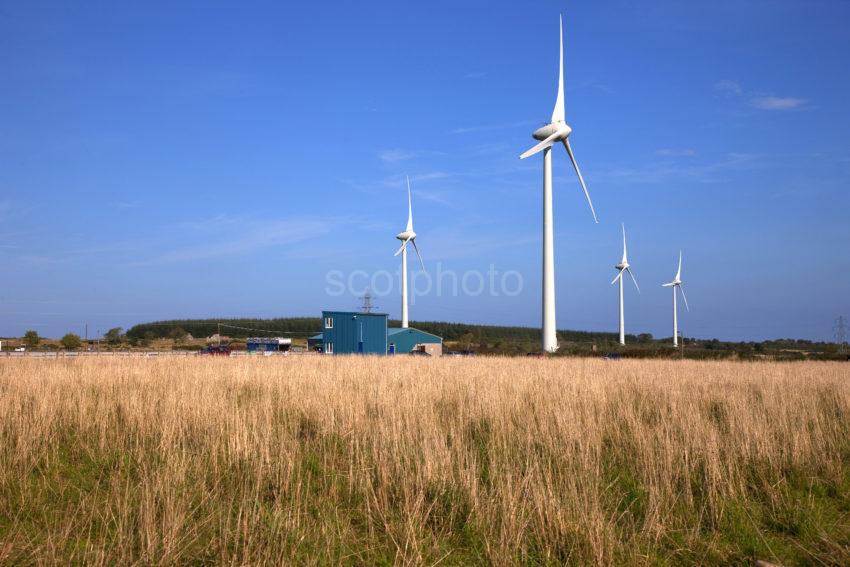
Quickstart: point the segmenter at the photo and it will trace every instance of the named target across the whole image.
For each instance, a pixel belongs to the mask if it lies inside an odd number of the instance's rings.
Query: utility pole
[[[836,342],[839,346],[842,351],[846,349],[847,343],[847,324],[846,320],[844,316],[839,316],[836,320],[834,327],[834,334]]]

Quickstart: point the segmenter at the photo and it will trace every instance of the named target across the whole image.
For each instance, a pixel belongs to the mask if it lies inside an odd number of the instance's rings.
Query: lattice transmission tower
[[[374,309],[377,309],[377,306],[373,305],[372,300],[372,296],[368,288],[365,293],[362,297],[363,302],[361,306],[361,313],[372,313]]]

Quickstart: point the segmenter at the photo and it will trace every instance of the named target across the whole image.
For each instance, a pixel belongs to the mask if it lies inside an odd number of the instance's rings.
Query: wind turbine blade
[[[417,245],[416,246],[415,238],[411,240],[411,241],[418,257],[423,271],[426,271],[422,258]]]
[[[595,223],[599,222],[588,191],[576,161],[568,139],[564,139],[563,143],[568,153],[574,167],[592,213]]]
[[[640,293],[640,289],[635,277],[632,272],[630,268],[626,268],[626,269],[631,277],[638,292]]]
[[[677,287],[678,287],[681,293],[686,306],[687,311],[689,311],[689,307],[688,302],[685,295],[684,291],[680,283]]]
[[[626,236],[624,227],[624,223],[622,224],[623,242],[623,253],[622,264],[627,264],[627,257]]]
[[[407,225],[406,230],[408,232],[412,232],[413,230],[412,207],[411,196],[411,191],[409,178],[410,177],[406,176],[407,181],[408,197],[409,213]]]
[[[681,276],[682,260],[682,253],[680,250],[679,262],[677,271],[675,279],[676,281],[680,280]]]
[[[399,249],[394,253],[394,256],[397,256],[403,251],[410,239],[405,239]]]
[[[619,274],[612,280],[611,285],[612,285],[618,281],[622,276],[623,272],[623,270],[621,270],[617,273]]]
[[[565,122],[564,91],[564,75],[563,68],[564,64],[563,45],[563,19],[561,15],[560,20],[560,31],[559,38],[560,42],[559,73],[558,92],[555,105],[552,116],[551,122]]]
[[[552,146],[555,141],[560,134],[559,132],[555,132],[555,133],[531,148],[521,155],[519,159],[525,159],[547,148]]]
[[[671,282],[662,284],[661,283],[662,287],[671,287],[677,284],[673,283],[675,282]]]

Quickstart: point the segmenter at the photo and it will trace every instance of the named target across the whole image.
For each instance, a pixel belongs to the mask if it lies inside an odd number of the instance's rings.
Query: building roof
[[[373,316],[390,317],[387,313],[374,312],[370,313],[366,313],[358,311],[350,311],[328,310],[323,310],[322,313],[331,313],[343,315],[364,316]]]
[[[292,340],[291,338],[273,337],[251,337],[246,339],[246,343],[259,344],[275,344],[282,345],[291,344]]]
[[[442,337],[417,329],[413,328],[388,328],[388,336],[392,336],[404,332],[412,331],[433,337],[442,341]]]
[[[324,333],[318,333],[318,334],[308,337],[311,340],[322,340],[324,335],[322,334]]]

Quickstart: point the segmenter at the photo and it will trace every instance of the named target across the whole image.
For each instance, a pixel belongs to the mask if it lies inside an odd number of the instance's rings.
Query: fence
[[[59,351],[52,352],[44,351],[16,352],[12,351],[0,352],[0,358],[45,358],[54,359],[88,357],[115,357],[138,358],[161,357],[181,357],[202,356],[199,351],[147,351],[143,352],[129,351],[93,351],[89,352]],[[318,354],[310,351],[298,352],[258,352],[250,353],[246,351],[232,351],[229,355],[230,357],[287,356],[306,356]]]

